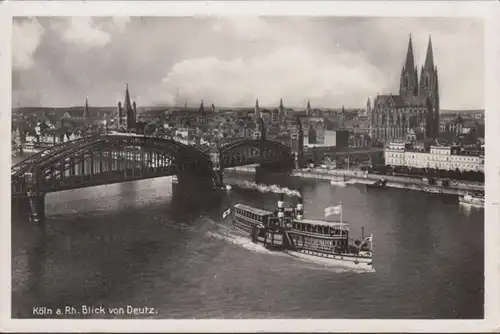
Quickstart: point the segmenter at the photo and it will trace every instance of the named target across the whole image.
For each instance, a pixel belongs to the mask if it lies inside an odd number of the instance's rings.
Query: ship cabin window
[[[303,224],[302,223],[298,224],[299,226],[299,230],[301,231],[305,231],[307,230],[306,225],[307,224]]]

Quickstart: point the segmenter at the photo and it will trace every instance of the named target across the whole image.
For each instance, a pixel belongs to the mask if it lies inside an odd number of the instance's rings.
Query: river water
[[[231,191],[209,191],[172,184],[172,178],[168,177],[47,194],[46,201],[46,223],[38,227],[24,221],[12,221],[12,317],[40,317],[33,314],[33,306],[45,306],[52,309],[74,306],[78,311],[82,305],[107,308],[132,306],[154,308],[154,314],[141,316],[123,315],[117,317],[172,318],[470,318],[482,318],[484,298],[484,210],[458,205],[456,196],[438,195],[395,189],[368,189],[363,186],[335,187],[324,181],[305,180],[283,176],[246,176],[233,174],[224,176],[227,182],[241,185],[246,180],[296,189],[303,193],[306,218],[321,218],[324,207],[344,202],[343,218],[351,223],[351,233],[361,235],[361,226],[365,226],[365,234],[374,233],[374,273],[357,273],[303,261],[268,251],[242,238],[224,236],[217,227],[229,223],[222,220],[221,213],[236,201],[274,210],[277,195],[235,185]],[[104,316],[79,314],[58,317],[95,318]],[[287,197],[286,201],[294,202],[295,198]]]

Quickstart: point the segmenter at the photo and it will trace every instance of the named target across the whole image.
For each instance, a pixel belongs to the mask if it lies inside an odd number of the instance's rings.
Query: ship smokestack
[[[302,199],[303,198],[299,197],[296,209],[296,217],[298,220],[302,220],[303,218],[303,206]]]
[[[277,208],[278,206],[278,218],[283,218],[284,216],[284,198],[283,194],[279,194],[278,197]]]

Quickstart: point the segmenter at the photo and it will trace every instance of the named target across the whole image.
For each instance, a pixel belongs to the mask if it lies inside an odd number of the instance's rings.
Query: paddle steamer
[[[249,236],[253,242],[264,244],[269,250],[280,251],[296,257],[336,266],[373,270],[372,259],[372,235],[365,238],[363,234],[360,239],[354,239],[349,236],[349,224],[344,221],[331,221],[307,219],[303,217],[303,200],[299,198],[296,207],[285,206],[282,193],[278,199],[277,206],[274,212],[252,207],[244,204],[237,204],[232,207],[232,223],[235,228],[244,234]]]

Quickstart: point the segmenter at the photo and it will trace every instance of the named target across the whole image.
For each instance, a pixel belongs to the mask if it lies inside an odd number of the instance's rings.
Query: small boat
[[[435,188],[424,188],[423,190],[428,193],[436,194],[440,194],[443,193],[439,190]]]
[[[485,200],[484,195],[478,194],[465,194],[467,195],[459,196],[459,203],[466,204],[474,205],[484,207],[484,204]]]
[[[343,180],[332,180],[331,179],[330,184],[334,186],[338,186],[342,187],[346,185],[347,184],[345,178],[345,176]]]
[[[372,184],[367,184],[366,186],[369,188],[387,188],[387,180],[383,179],[381,179]]]

